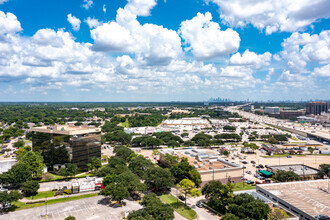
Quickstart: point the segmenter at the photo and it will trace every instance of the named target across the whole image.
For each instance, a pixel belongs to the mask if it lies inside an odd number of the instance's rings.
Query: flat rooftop
[[[211,150],[207,150],[207,149],[203,150],[183,149],[182,150],[168,149],[163,149],[159,152],[166,154],[167,153],[173,155],[179,156],[179,158],[183,158],[183,157],[187,158],[190,165],[194,166],[197,170],[198,171],[204,171],[230,168],[237,167],[241,167],[239,166],[241,165],[228,163],[222,159],[219,159],[218,154]]]
[[[163,124],[160,125],[165,126],[198,126],[211,127],[211,126],[208,120],[199,118],[182,118],[184,119],[172,120],[168,119],[161,123]]]
[[[292,171],[297,174],[301,176],[306,175],[316,175],[318,171],[319,170],[302,164],[293,164],[291,165],[285,165],[273,166],[269,166],[269,168],[275,170],[288,171]]]
[[[96,133],[101,132],[101,129],[100,128],[85,126],[78,126],[60,125],[56,125],[54,126],[47,126],[37,127],[33,127],[30,131],[45,133],[55,134],[68,135],[79,135],[92,133]]]
[[[330,194],[320,189],[328,189],[329,180],[324,180],[303,181],[284,183],[265,184],[257,185],[257,189],[259,187],[264,190],[267,191],[282,200],[288,203],[313,217],[317,215],[323,215],[330,216]]]

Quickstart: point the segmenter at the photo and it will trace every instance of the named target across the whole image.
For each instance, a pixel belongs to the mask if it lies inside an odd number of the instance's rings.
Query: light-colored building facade
[[[243,166],[230,162],[218,157],[218,154],[213,151],[209,150],[184,149],[177,150],[173,149],[161,149],[160,152],[160,162],[167,165],[166,160],[166,154],[169,154],[173,156],[177,156],[180,158],[187,158],[190,165],[194,166],[196,170],[200,173],[202,180],[202,185],[203,185],[210,181],[215,180],[221,181],[223,183],[232,182],[241,182],[241,177],[243,173]]]
[[[265,109],[265,113],[270,114],[280,114],[280,110],[282,110],[278,107],[266,107]]]

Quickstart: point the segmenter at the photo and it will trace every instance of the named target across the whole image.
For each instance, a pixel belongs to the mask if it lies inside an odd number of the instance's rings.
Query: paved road
[[[204,208],[200,208],[196,206],[194,206],[197,202],[198,201],[204,199],[204,196],[200,196],[202,197],[191,198],[187,198],[187,205],[193,208],[198,215],[198,219],[201,220],[216,220],[220,219],[220,218],[211,212]],[[171,189],[171,194],[175,196],[177,195],[177,190],[174,188]]]
[[[102,195],[94,197],[67,202],[60,203],[47,206],[47,210],[48,218],[41,216],[46,214],[46,206],[39,207],[23,210],[12,212],[6,214],[0,215],[0,220],[38,220],[42,219],[63,220],[69,215],[75,216],[77,220],[91,220],[95,219],[99,220],[118,220],[122,219],[122,215],[127,211],[131,211],[136,210],[143,207],[137,202],[135,202],[124,200],[126,202],[126,206],[122,207],[110,207],[108,201]]]

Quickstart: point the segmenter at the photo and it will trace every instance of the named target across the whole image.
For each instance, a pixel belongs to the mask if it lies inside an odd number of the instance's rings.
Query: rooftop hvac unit
[[[195,160],[194,163],[195,164],[199,163]]]
[[[214,163],[211,161],[208,163],[211,165]]]
[[[211,167],[210,165],[209,169],[213,169],[212,165]]]
[[[200,163],[199,168],[202,168],[204,166],[201,164]]]
[[[205,165],[208,163],[206,161],[202,163]]]
[[[194,165],[194,168],[197,169],[199,167],[196,165]]]

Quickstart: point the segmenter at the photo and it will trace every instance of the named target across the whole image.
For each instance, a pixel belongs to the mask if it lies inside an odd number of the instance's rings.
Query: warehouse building
[[[301,164],[292,164],[290,165],[284,165],[272,166],[268,166],[267,170],[270,172],[275,173],[275,174],[279,171],[292,171],[298,175],[299,175],[301,179],[307,180],[311,179],[315,179],[319,170],[312,167]]]
[[[256,191],[260,194],[277,204],[282,208],[295,215],[301,220],[313,220],[317,218],[315,217],[321,215],[326,216],[330,216],[330,201],[329,182],[329,178],[324,180],[301,181],[297,182],[276,183],[270,184],[260,184],[256,185]]]

